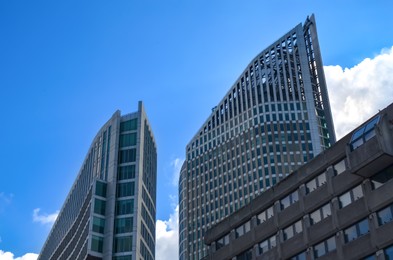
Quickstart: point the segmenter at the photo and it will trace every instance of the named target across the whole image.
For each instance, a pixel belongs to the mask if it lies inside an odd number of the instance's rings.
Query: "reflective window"
[[[326,174],[325,172],[321,174],[317,176],[317,177],[306,183],[306,193],[309,193],[313,191],[319,187],[325,184],[326,182]]]
[[[121,132],[135,130],[137,129],[137,118],[123,122],[121,122],[120,126],[120,130]]]
[[[280,204],[281,202],[281,208],[282,210],[286,208],[292,204],[298,201],[299,199],[298,195],[298,191],[296,190],[287,196],[282,199],[281,198]]]
[[[95,194],[102,197],[106,197],[106,185],[107,187],[106,183],[100,181],[96,181]]]
[[[99,218],[95,216],[93,218],[93,224],[92,228],[94,232],[101,233],[103,234],[104,232],[105,223],[105,219]]]
[[[340,196],[339,195],[339,200],[340,208],[346,207],[346,206],[359,199],[363,197],[363,195],[362,186],[360,185],[356,186],[356,187],[345,193]]]
[[[346,170],[345,161],[345,159],[342,160],[334,165],[333,166],[334,171],[335,175],[339,175],[340,174]]]
[[[91,244],[91,249],[92,251],[101,252],[102,254],[103,250],[103,238],[98,236],[92,235]]]
[[[105,210],[106,202],[103,200],[97,199],[96,197],[94,204],[94,213],[102,215],[105,215]]]
[[[135,162],[136,160],[136,150],[134,147],[133,149],[121,150],[119,153],[119,163],[122,164],[122,163]]]
[[[335,237],[334,236],[314,246],[314,254],[315,258],[318,258],[325,255],[330,252],[336,249]]]
[[[375,136],[375,127],[378,122],[379,122],[380,116],[378,115],[372,119],[360,128],[354,132],[351,138],[350,145],[351,145],[351,149],[354,150],[356,149],[364,143],[366,142],[374,136]]]
[[[133,224],[133,219],[132,217],[128,217],[126,218],[117,218],[115,221],[115,233],[117,234],[121,233],[125,233],[132,232]]]
[[[126,165],[128,166],[123,166],[119,167],[118,174],[118,180],[130,179],[135,178],[135,165]]]
[[[331,215],[331,207],[329,202],[328,204],[326,204],[320,208],[311,213],[310,214],[311,225],[315,224],[319,222],[325,218]]]
[[[377,212],[378,221],[379,225],[383,225],[387,223],[392,221],[393,219],[393,204],[392,204],[387,207],[382,209]]]
[[[269,219],[273,216],[273,206],[270,207],[261,213],[257,215],[257,221],[258,225],[264,222]]]
[[[226,235],[220,239],[216,241],[216,250],[217,250],[223,247],[224,246],[229,244],[229,234]]]
[[[385,259],[388,260],[393,260],[393,245],[389,247],[384,249]]]
[[[380,172],[371,177],[372,188],[375,189],[379,188],[381,186],[393,178],[393,165],[391,165]]]
[[[236,228],[236,238],[241,236],[250,231],[250,221],[247,221],[247,222],[240,226],[241,227]]]
[[[276,236],[274,235],[259,243],[259,253],[262,254],[275,247],[276,247]]]
[[[121,183],[117,184],[117,197],[122,197],[133,196],[134,194],[134,182],[128,182],[124,183]]]
[[[359,237],[368,233],[369,231],[368,219],[367,218],[359,222],[352,226],[351,226],[344,230],[344,238],[346,243],[347,243],[358,238]]]
[[[116,253],[121,252],[125,252],[132,251],[132,236],[126,236],[124,237],[115,237],[114,242],[114,248]]]
[[[128,134],[124,134],[120,135],[119,144],[120,142],[120,147],[124,147],[137,145],[136,144],[136,133],[130,133]]]
[[[133,199],[129,199],[127,200],[123,200],[117,201],[116,206],[116,211],[117,215],[133,214]]]
[[[298,221],[284,229],[283,230],[284,240],[287,240],[291,238],[297,234],[301,233],[303,231],[302,222],[300,219],[299,221]]]

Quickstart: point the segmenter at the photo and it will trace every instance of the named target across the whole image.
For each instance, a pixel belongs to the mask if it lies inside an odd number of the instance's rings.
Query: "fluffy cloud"
[[[7,252],[0,250],[0,260],[36,260],[38,258],[38,254],[30,253],[28,253],[20,257],[15,258],[13,253],[9,252]]]
[[[156,225],[156,259],[159,260],[178,259],[178,231],[179,221],[178,223],[179,206],[177,205],[174,210],[174,212],[170,215],[169,220],[157,220]]]
[[[56,213],[49,214],[45,214],[45,213],[40,215],[39,212],[40,212],[40,208],[37,208],[33,210],[33,222],[38,222],[42,224],[53,224],[55,221],[59,213],[59,211],[54,212]]]
[[[171,163],[172,168],[173,166],[173,173],[172,184],[177,187],[178,185],[179,177],[182,165],[183,165],[184,159],[176,158]]]
[[[325,66],[324,68],[329,91],[329,95],[337,137],[339,139],[365,121],[380,110],[393,102],[393,48],[382,50],[380,54],[371,59],[367,58],[352,68],[346,68],[344,69],[340,66]]]

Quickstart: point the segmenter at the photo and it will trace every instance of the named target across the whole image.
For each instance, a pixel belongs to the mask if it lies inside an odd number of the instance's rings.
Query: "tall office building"
[[[121,116],[120,111],[116,111],[106,124],[102,127],[94,139],[77,177],[58,216],[38,258],[42,260],[55,260],[68,259],[72,260],[87,259],[111,259],[118,260],[155,259],[156,181],[156,170],[157,158],[155,141],[142,102],[139,103],[137,112]]]
[[[179,181],[179,259],[202,259],[207,253],[203,240],[205,230],[245,205],[258,194],[269,188],[301,165],[332,145],[335,141],[335,136],[316,28],[314,16],[310,16],[303,25],[299,24],[255,57],[246,68],[217,106],[213,108],[212,113],[186,147],[186,160],[182,168]]]

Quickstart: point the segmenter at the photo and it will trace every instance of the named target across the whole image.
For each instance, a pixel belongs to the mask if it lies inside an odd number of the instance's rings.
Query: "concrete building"
[[[209,247],[209,255],[204,259],[292,259],[296,260],[307,259],[376,259],[380,260],[393,259],[393,103],[340,140],[334,145],[291,174],[279,183],[257,197],[253,201],[206,232],[204,241]]]
[[[272,44],[253,59],[219,103],[212,109],[212,113],[186,147],[186,160],[182,168],[179,181],[179,259],[202,259],[207,253],[203,240],[205,230],[241,208],[263,191],[268,189],[295,169],[332,145],[335,141],[335,136],[316,28],[314,16],[310,16],[303,25],[298,25]]]
[[[116,111],[106,124],[99,131],[93,141],[76,179],[42,249],[38,259],[43,260],[56,260],[67,259],[71,260],[100,259],[127,260],[146,259],[155,259],[156,188],[156,170],[157,158],[155,141],[142,102],[139,103],[137,112],[121,116],[120,111]]]

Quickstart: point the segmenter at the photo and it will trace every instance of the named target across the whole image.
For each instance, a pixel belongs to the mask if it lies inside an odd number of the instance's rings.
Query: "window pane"
[[[129,179],[135,178],[135,165],[130,165],[126,166],[123,166],[119,167],[118,174],[118,180]]]
[[[105,221],[105,219],[99,218],[94,216],[93,219],[93,226],[92,228],[94,232],[103,233],[104,233]]]
[[[332,251],[336,249],[335,237],[332,237],[327,240],[326,239],[327,249],[328,252]]]
[[[124,134],[120,135],[120,141],[119,139],[120,145],[120,147],[124,147],[136,145],[136,133],[131,133],[127,134]]]
[[[273,215],[273,207],[271,207],[267,209],[267,219],[271,218]]]
[[[128,199],[130,200],[125,200],[117,201],[117,215],[132,214],[133,212],[133,199]]]
[[[385,255],[385,259],[388,260],[393,260],[393,246],[391,246],[387,248],[384,250]]]
[[[281,208],[283,209],[287,208],[290,204],[290,200],[289,196],[286,197],[281,200]]]
[[[92,251],[101,252],[102,254],[103,248],[103,238],[101,237],[97,237],[99,236],[92,235],[91,245],[91,249]]]
[[[115,252],[125,252],[132,251],[132,238],[131,236],[128,236],[124,237],[116,237],[115,240]]]
[[[356,225],[352,226],[344,230],[344,232],[345,242],[347,243],[357,238]]]
[[[334,165],[335,174],[338,175],[345,171],[346,167],[345,169],[345,160],[343,160]]]
[[[126,122],[121,122],[120,127],[120,131],[122,132],[126,131],[135,130],[137,129],[137,119],[131,119],[133,120],[124,121]]]
[[[316,189],[317,188],[316,179],[314,179],[312,180],[307,183],[306,184],[306,189],[307,193],[309,193]]]
[[[96,181],[96,187],[95,194],[102,197],[106,197],[106,183],[100,182],[101,181]]]
[[[321,243],[314,246],[314,254],[316,258],[320,257],[326,254],[326,252],[324,242]]]
[[[321,216],[320,209],[319,209],[315,211],[310,214],[311,224],[315,224],[321,221]]]
[[[390,205],[389,207],[388,207],[377,212],[378,220],[379,225],[382,225],[389,222],[393,220],[392,209]]]
[[[295,232],[297,233],[301,233],[302,231],[302,223],[303,222],[300,221],[296,222],[294,226],[295,228]]]
[[[348,192],[346,193],[345,193],[339,197],[340,207],[342,208],[350,204],[351,202],[351,197],[349,192]]]
[[[353,195],[354,201],[358,200],[358,199],[363,197],[363,193],[361,185],[360,185],[356,187],[351,191],[353,191]]]
[[[259,244],[260,252],[261,254],[267,251],[268,251],[268,241],[266,240],[264,241]]]
[[[319,186],[320,186],[326,183],[326,176],[325,172],[323,173],[322,174],[318,176],[318,180]]]
[[[293,230],[293,226],[292,225],[283,230],[284,237],[284,241],[285,240],[289,239],[294,236]]]
[[[94,204],[94,213],[102,215],[105,215],[105,203],[106,205],[105,201],[101,200],[96,198]]]
[[[362,221],[358,223],[359,232],[359,236],[361,236],[367,234],[369,231],[368,219],[367,218]]]
[[[323,218],[325,218],[331,215],[331,208],[330,204],[326,204],[326,205],[322,207],[322,212]]]
[[[132,217],[129,217],[125,218],[120,218],[116,219],[115,224],[115,231],[117,234],[120,233],[125,233],[132,232],[133,220],[133,218]]]
[[[276,236],[273,236],[269,238],[270,242],[270,248],[275,247],[276,247]]]

